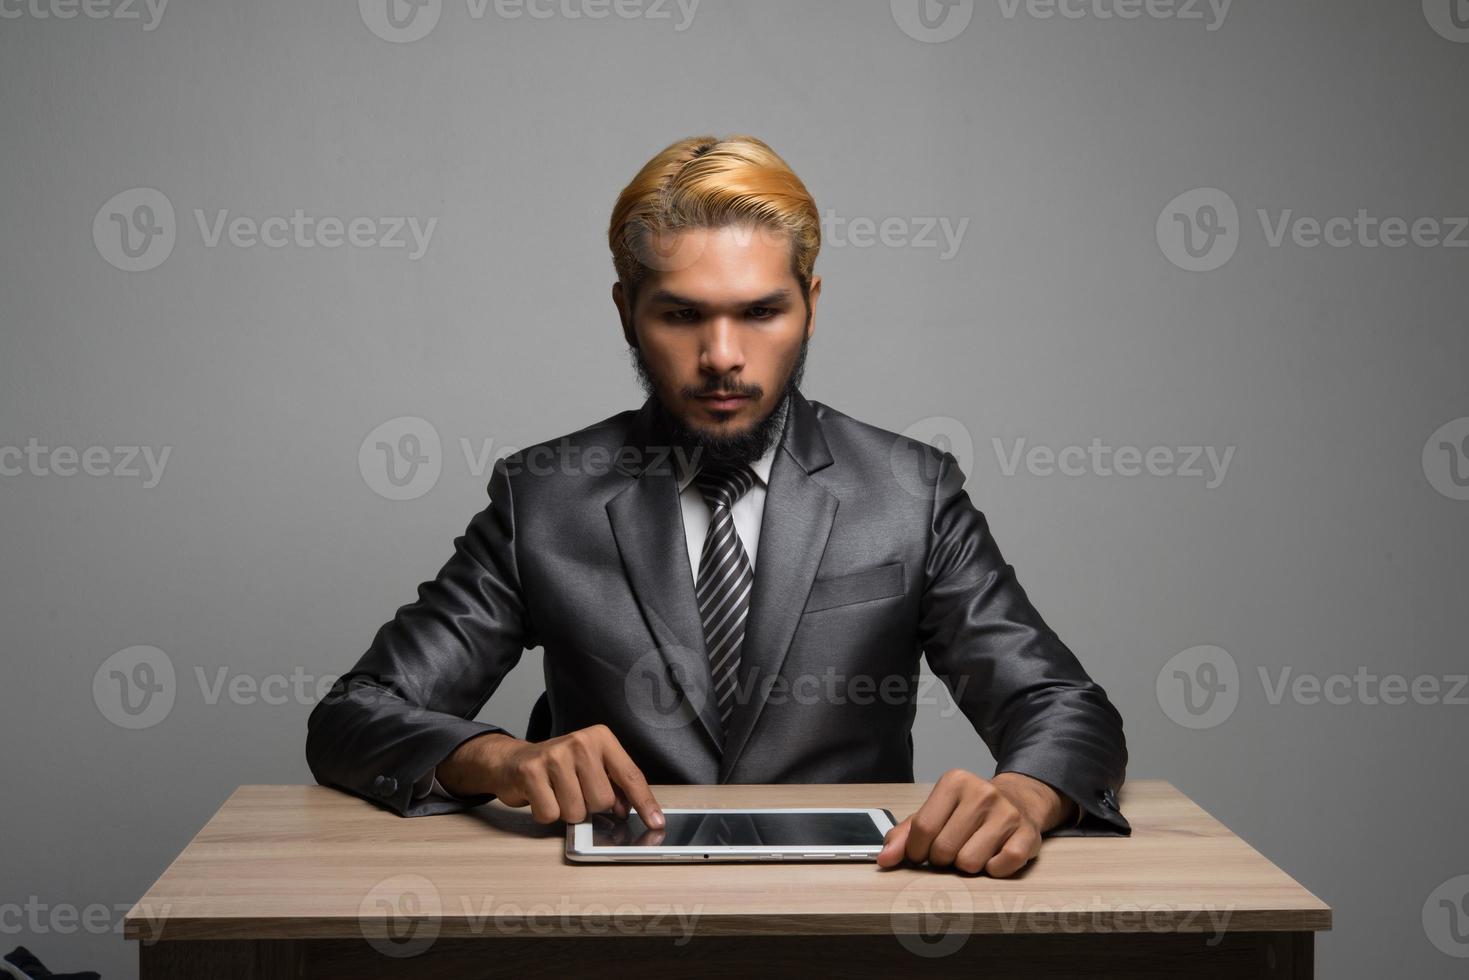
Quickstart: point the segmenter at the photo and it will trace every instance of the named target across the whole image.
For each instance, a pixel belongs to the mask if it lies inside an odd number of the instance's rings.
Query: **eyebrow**
[[[697,299],[680,296],[666,289],[660,289],[649,296],[649,303],[686,307],[704,307],[712,305]],[[739,307],[775,305],[789,301],[792,297],[792,291],[787,288],[780,288],[766,295],[731,304]]]

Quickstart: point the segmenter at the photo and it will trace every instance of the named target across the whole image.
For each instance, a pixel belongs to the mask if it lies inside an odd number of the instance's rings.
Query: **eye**
[[[683,308],[685,309],[671,310],[665,314],[665,319],[670,322],[679,323],[686,323],[693,322],[697,317],[697,310],[690,308]]]
[[[752,307],[749,314],[752,319],[761,320],[766,320],[771,319],[778,315],[779,311],[773,308],[756,306],[758,307]]]

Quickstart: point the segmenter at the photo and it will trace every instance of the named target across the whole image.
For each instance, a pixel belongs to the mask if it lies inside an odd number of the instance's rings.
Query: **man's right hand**
[[[435,769],[440,785],[455,795],[493,794],[509,807],[530,805],[535,822],[546,824],[561,820],[571,823],[581,822],[594,813],[612,812],[620,819],[627,816],[631,804],[650,828],[664,827],[663,814],[643,775],[607,726],[599,724],[534,744],[497,731],[466,740]]]

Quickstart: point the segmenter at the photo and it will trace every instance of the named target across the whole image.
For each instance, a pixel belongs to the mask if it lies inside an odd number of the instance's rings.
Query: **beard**
[[[803,338],[796,360],[781,387],[781,396],[770,412],[743,431],[725,435],[715,434],[687,425],[679,415],[668,408],[658,390],[640,348],[630,348],[638,379],[646,395],[654,399],[653,409],[656,423],[667,436],[671,446],[683,448],[692,459],[723,467],[746,465],[760,458],[783,434],[792,394],[798,391],[803,375],[810,338]],[[683,393],[694,398],[703,390],[747,393],[757,398],[763,393],[758,387],[716,380],[702,389],[687,388]]]

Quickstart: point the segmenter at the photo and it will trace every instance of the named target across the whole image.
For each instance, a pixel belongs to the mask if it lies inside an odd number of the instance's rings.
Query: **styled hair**
[[[750,135],[731,135],[722,139],[711,136],[688,137],[670,145],[649,160],[621,192],[612,211],[608,235],[614,266],[631,308],[635,304],[637,288],[651,269],[671,267],[666,257],[659,256],[653,237],[690,228],[716,228],[737,224],[779,234],[790,241],[792,270],[809,310],[809,292],[815,261],[821,245],[820,220],[815,201],[790,166],[763,141]]]

